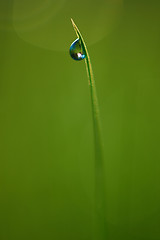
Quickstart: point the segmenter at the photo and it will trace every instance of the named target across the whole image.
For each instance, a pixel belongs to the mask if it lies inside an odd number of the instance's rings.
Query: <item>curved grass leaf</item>
[[[105,213],[106,215],[106,210],[105,191],[105,187],[104,166],[102,148],[101,131],[100,124],[99,109],[96,90],[95,84],[92,67],[90,59],[86,45],[82,36],[78,28],[74,22],[72,18],[71,20],[72,24],[76,34],[79,39],[80,39],[85,56],[86,54],[85,60],[88,78],[89,80],[90,89],[91,93],[91,103],[92,107],[93,123],[94,135],[95,157],[95,222],[96,226],[95,239],[100,240],[104,239],[106,240],[107,239],[106,218]]]

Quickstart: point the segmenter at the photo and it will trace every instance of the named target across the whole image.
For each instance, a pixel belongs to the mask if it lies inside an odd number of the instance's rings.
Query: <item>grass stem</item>
[[[78,38],[80,39],[85,56],[85,61],[87,73],[88,76],[91,95],[92,114],[93,118],[94,141],[95,151],[95,222],[96,226],[95,239],[100,240],[106,240],[107,238],[106,221],[106,211],[105,190],[105,182],[104,167],[104,163],[102,151],[101,129],[100,124],[99,108],[94,77],[91,63],[87,48],[83,38],[79,30],[73,20],[71,19],[72,24]]]

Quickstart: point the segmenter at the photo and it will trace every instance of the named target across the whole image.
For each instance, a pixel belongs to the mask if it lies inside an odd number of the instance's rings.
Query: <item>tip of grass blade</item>
[[[74,30],[76,27],[76,26],[72,18],[71,17],[71,22],[73,26]]]
[[[74,22],[72,18],[71,19],[72,24],[74,24]]]
[[[80,36],[78,28],[74,22],[72,18],[71,17],[71,21],[75,32],[78,38],[80,38]]]

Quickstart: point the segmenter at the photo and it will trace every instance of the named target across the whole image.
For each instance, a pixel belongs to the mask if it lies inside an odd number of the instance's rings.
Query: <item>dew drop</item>
[[[86,57],[85,56],[83,48],[81,44],[81,42],[79,38],[77,38],[71,45],[69,50],[71,57],[75,60],[82,60]]]

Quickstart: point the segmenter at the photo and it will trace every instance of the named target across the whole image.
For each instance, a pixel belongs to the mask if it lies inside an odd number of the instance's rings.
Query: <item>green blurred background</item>
[[[88,0],[84,1],[62,0],[0,0],[0,240],[39,240],[43,239],[70,240],[93,240],[94,164],[94,154],[92,121],[90,95],[84,62],[77,62],[71,59],[68,52],[69,46],[76,37],[70,21],[71,16],[82,33],[88,47],[94,71],[99,101],[103,133],[106,178],[107,208],[106,214],[107,222],[108,240],[160,240],[160,65],[160,0]]]

